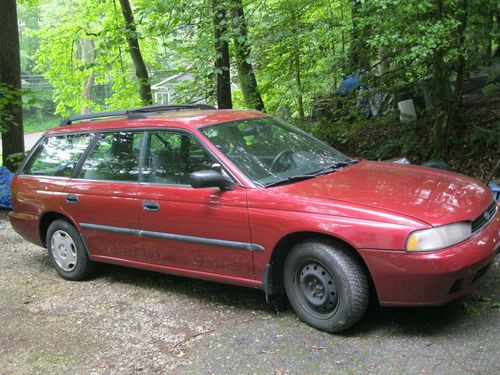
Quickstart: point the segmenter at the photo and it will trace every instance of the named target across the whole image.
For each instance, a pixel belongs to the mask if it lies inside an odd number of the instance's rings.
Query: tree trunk
[[[298,93],[296,97],[297,103],[297,107],[299,115],[301,121],[304,119],[305,115],[303,106],[302,85],[301,80],[300,59],[299,52],[295,51],[294,57],[294,61],[295,77]]]
[[[369,48],[366,42],[369,32],[368,27],[359,28],[359,21],[363,16],[361,13],[362,2],[359,0],[352,0],[352,8],[351,15],[352,25],[349,56],[349,71],[345,73],[350,73],[361,70],[367,70],[370,66]]]
[[[340,4],[340,12],[342,28],[341,31],[341,48],[342,54],[344,54],[346,49],[345,46],[346,42],[345,33],[345,24],[344,9],[342,1]]]
[[[95,44],[93,40],[85,38],[81,40],[80,44],[81,46],[81,57],[82,61],[86,68],[90,65],[94,63],[95,59]],[[90,91],[94,83],[94,74],[91,72],[83,84],[82,91],[82,100],[84,103],[81,107],[81,114],[89,114],[89,107],[88,103],[91,101]]]
[[[436,115],[434,124],[433,141],[434,146],[432,155],[434,159],[442,160],[446,159],[448,146],[447,144],[448,128],[450,118],[451,108],[449,97],[449,85],[444,58],[444,52],[442,47],[438,47],[434,56],[433,79],[433,92],[435,99],[435,105]],[[443,0],[436,0],[436,21],[439,21],[443,19],[444,6]]]
[[[125,20],[126,38],[128,43],[131,56],[136,71],[136,75],[140,84],[140,97],[144,105],[152,105],[152,95],[148,72],[139,47],[136,27],[134,21],[133,14],[130,5],[129,0],[120,0],[123,15]]]
[[[457,77],[456,79],[455,102],[456,106],[461,106],[462,102],[463,90],[464,82],[465,60],[465,32],[467,25],[468,18],[467,5],[468,7],[467,0],[460,0],[457,6],[461,13],[459,17],[459,21],[460,23],[457,31],[458,33],[458,41],[459,55],[457,59],[456,72]]]
[[[493,9],[494,5],[490,2],[484,2],[484,18],[483,24],[484,40],[484,44],[482,48],[482,54],[483,60],[486,65],[490,65],[492,62],[493,49],[492,42],[493,42],[492,37],[494,33],[494,18],[495,14]]]
[[[216,93],[217,105],[219,109],[231,109],[232,107],[231,85],[230,74],[230,63],[228,39],[227,28],[228,20],[223,0],[212,0],[214,15],[214,36],[216,55],[215,65],[216,75]]]
[[[496,49],[493,53],[493,58],[500,58],[500,32],[497,32],[496,35],[492,35],[492,42],[496,44],[497,48]],[[496,27],[495,25],[495,30],[500,30],[500,12],[496,12],[495,15],[495,21]]]
[[[250,44],[248,40],[248,30],[243,8],[242,0],[232,0],[232,13],[235,53],[239,79],[245,103],[247,107],[256,109],[260,111],[264,111],[264,104],[261,96],[258,87],[252,64],[250,61],[250,55],[251,51]]]
[[[2,143],[3,165],[12,171],[14,166],[7,156],[15,153],[24,152],[24,140],[21,93],[21,84],[20,55],[16,0],[0,0],[0,97],[0,127],[2,131]],[[7,98],[7,102],[5,106],[1,103]]]
[[[381,46],[378,51],[379,64],[378,65],[378,74],[379,76],[383,76],[385,74],[389,71],[390,65],[391,60],[388,55],[387,49],[385,46]]]

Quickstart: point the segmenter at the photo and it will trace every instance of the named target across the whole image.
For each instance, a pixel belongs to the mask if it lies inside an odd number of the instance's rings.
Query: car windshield
[[[355,161],[336,150],[299,129],[279,119],[271,117],[260,117],[201,127],[200,131],[241,170],[259,186],[269,186],[314,177],[323,173],[331,172],[338,167],[348,165]]]

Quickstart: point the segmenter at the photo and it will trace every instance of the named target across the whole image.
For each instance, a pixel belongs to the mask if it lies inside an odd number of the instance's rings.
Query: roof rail
[[[195,109],[206,110],[216,110],[213,106],[202,104],[174,104],[170,105],[156,105],[140,107],[131,109],[121,110],[102,112],[72,116],[61,121],[60,126],[68,126],[75,122],[86,120],[101,119],[109,117],[126,117],[129,119],[133,119],[142,118],[144,114],[159,112],[175,111]]]

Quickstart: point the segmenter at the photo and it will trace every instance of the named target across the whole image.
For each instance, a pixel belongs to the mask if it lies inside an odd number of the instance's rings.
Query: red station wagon
[[[12,184],[13,211],[9,214],[13,228],[27,240],[47,248],[51,262],[62,277],[71,280],[84,279],[101,262],[262,289],[267,299],[285,295],[300,318],[312,326],[328,332],[338,332],[349,328],[364,316],[371,293],[383,305],[434,305],[446,303],[470,291],[484,275],[493,261],[500,245],[500,215],[492,194],[484,184],[462,175],[421,167],[353,159],[282,120],[255,111],[215,110],[205,106],[178,105],[154,107],[77,116],[65,120],[60,127],[47,131],[25,160]]]

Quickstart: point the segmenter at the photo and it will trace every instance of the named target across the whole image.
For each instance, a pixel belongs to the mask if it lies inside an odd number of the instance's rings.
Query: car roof
[[[47,130],[43,135],[53,135],[78,132],[84,132],[101,131],[117,129],[128,129],[132,130],[138,128],[166,128],[193,129],[201,126],[218,124],[232,121],[269,116],[261,112],[253,110],[184,110],[180,111],[149,114],[143,118],[135,119],[120,118],[106,119],[102,119],[91,121],[83,121],[77,124],[73,124],[54,128]]]

